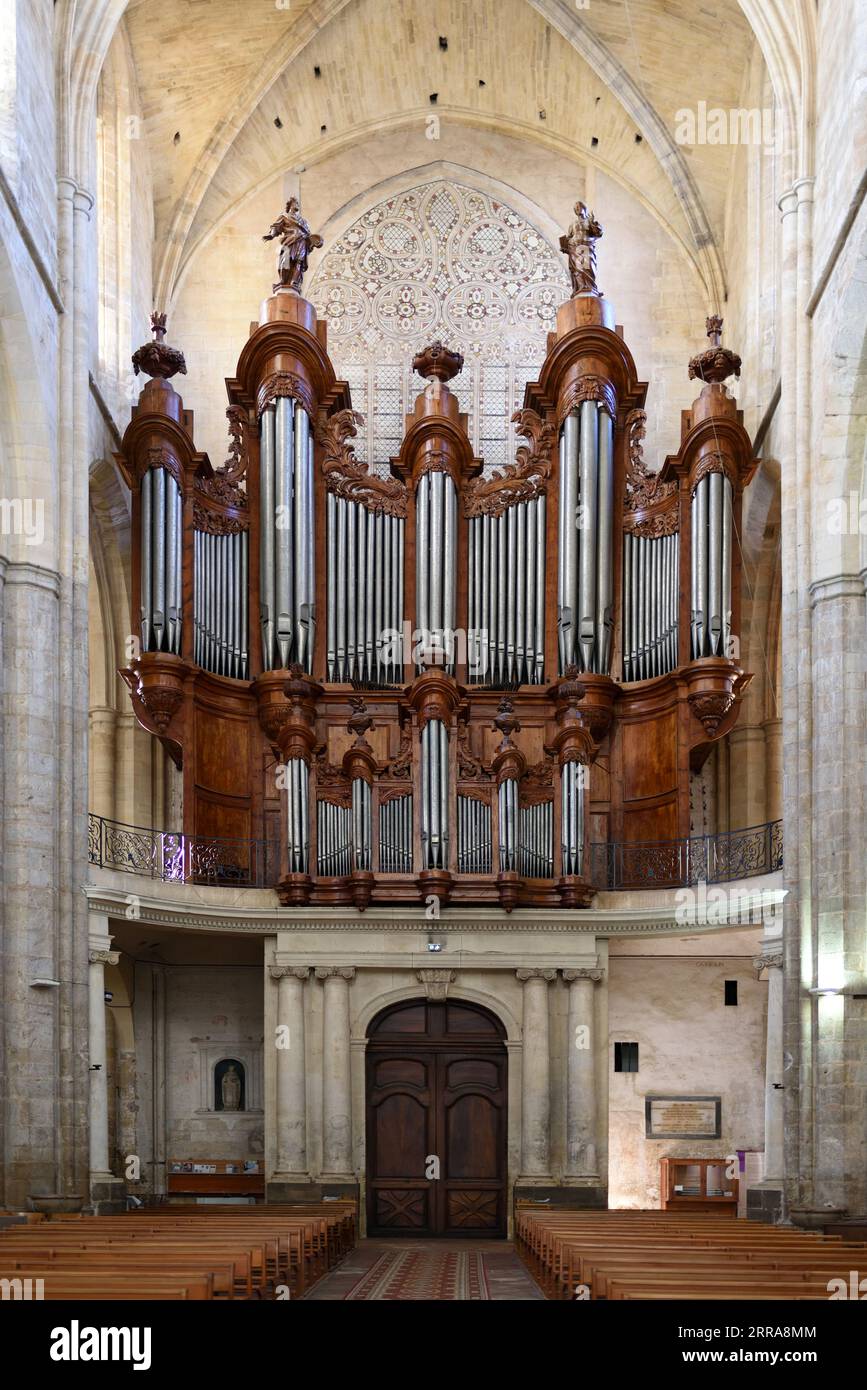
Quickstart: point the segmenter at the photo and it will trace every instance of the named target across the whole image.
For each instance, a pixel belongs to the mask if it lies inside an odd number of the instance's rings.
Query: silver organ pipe
[[[336,682],[369,683],[375,686],[398,682],[404,678],[399,650],[403,619],[403,573],[405,522],[402,518],[367,509],[363,503],[327,493],[327,659],[328,679]]]
[[[558,616],[561,673],[570,663],[582,670],[608,674],[611,662],[611,637],[613,626],[613,562],[612,551],[614,492],[613,423],[604,406],[594,401],[586,401],[563,422],[560,444],[560,535],[561,553],[558,577]]]
[[[553,802],[547,801],[520,808],[519,823],[519,872],[523,878],[553,878]]]
[[[348,807],[333,803],[321,797],[316,802],[317,816],[317,875],[325,877],[342,877],[350,874],[355,844],[355,801],[353,796],[352,806]],[[365,867],[357,863],[355,867]]]
[[[295,576],[293,561],[293,540],[297,545],[298,535],[296,527],[300,526],[293,490],[294,437],[293,402],[289,397],[279,397],[276,402],[275,437],[275,611],[276,668],[288,668],[293,649],[293,592]]]
[[[458,831],[458,872],[473,874],[490,874],[492,869],[492,820],[490,803],[483,802],[473,796],[459,795],[457,799]]]
[[[448,867],[449,830],[448,825],[449,752],[447,731],[440,720],[429,720],[424,727],[421,738],[422,762],[422,793],[421,822],[423,865],[429,869],[444,869]]]
[[[518,867],[519,828],[518,803],[518,782],[513,778],[505,778],[500,783],[498,789],[499,843],[499,862],[500,872],[516,872]]]
[[[182,608],[182,544],[183,504],[180,489],[171,472],[161,467],[146,470],[141,481],[141,642],[143,651],[164,651],[180,655],[181,650]]]
[[[471,683],[514,685],[543,683],[544,664],[545,498],[541,497],[509,505],[500,516],[480,515],[468,519],[469,593],[468,608],[471,633],[475,634],[471,650],[478,657],[468,673]]]
[[[193,564],[194,661],[214,674],[247,680],[249,671],[248,644],[249,536],[247,530],[222,535],[196,529],[194,533]]]
[[[287,842],[289,873],[308,873],[309,826],[308,821],[309,770],[304,759],[296,758],[287,762]]]
[[[627,682],[651,678],[674,670],[678,664],[679,538],[677,533],[652,538],[624,531],[622,578],[623,603],[622,634],[623,680]]]
[[[562,871],[565,876],[581,875],[583,865],[584,821],[584,805],[582,764],[571,760],[561,768],[561,837]]]
[[[152,620],[154,639],[154,649],[160,650],[164,649],[165,625],[165,604],[166,510],[165,501],[167,473],[164,469],[153,470],[152,493]]]
[[[353,868],[357,870],[371,870],[371,843],[372,809],[371,787],[364,778],[358,777],[352,780],[352,834]]]
[[[597,573],[597,595],[596,634],[598,645],[598,669],[604,673],[609,672],[611,661],[611,643],[613,624],[613,584],[612,545],[614,506],[613,422],[607,410],[598,408],[598,524],[596,569]]]
[[[295,660],[308,670],[313,656],[315,619],[313,441],[306,409],[289,397],[281,397],[263,410],[261,418],[260,477],[260,613],[264,669],[285,669]]]
[[[579,473],[579,500],[581,524],[578,536],[579,563],[578,610],[578,640],[580,647],[582,670],[593,671],[598,669],[597,652],[599,636],[596,625],[597,557],[597,542],[599,526],[597,404],[593,401],[584,401],[581,406],[580,420]]]
[[[395,797],[380,805],[379,858],[380,871],[386,873],[411,873],[413,865],[412,843],[413,839],[413,793],[408,793]]]
[[[692,536],[691,577],[691,614],[692,658],[730,655],[731,631],[732,518],[733,514],[732,486],[727,476],[719,471],[701,477],[694,490],[691,506]]]

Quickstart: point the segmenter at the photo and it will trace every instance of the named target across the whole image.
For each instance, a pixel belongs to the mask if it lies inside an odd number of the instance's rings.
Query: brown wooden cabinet
[[[739,1180],[725,1177],[730,1161],[724,1158],[695,1158],[665,1157],[660,1160],[660,1186],[661,1206],[663,1210],[716,1211],[724,1214],[737,1215]]]

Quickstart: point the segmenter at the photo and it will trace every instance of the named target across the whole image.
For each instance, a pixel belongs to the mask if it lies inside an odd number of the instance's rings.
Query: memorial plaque
[[[715,1139],[721,1136],[721,1098],[717,1096],[645,1096],[646,1137],[653,1139]]]

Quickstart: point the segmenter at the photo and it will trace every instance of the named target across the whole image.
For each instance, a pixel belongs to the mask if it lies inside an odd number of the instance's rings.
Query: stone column
[[[323,1177],[334,1180],[351,1181],[351,1105],[349,984],[355,975],[355,968],[316,968],[316,978],[324,981],[323,1066]]]
[[[782,720],[778,718],[764,720],[765,740],[765,821],[774,821],[782,818]]]
[[[115,745],[117,714],[115,709],[108,707],[92,707],[89,712],[89,778],[90,808],[93,813],[111,820],[115,819]]]
[[[309,1180],[307,1156],[307,1119],[304,1009],[304,983],[309,975],[308,967],[271,966],[270,975],[278,984],[276,1087],[276,1125],[277,1145],[276,1168],[280,1178],[289,1177],[304,1181]]]
[[[778,942],[773,945],[763,944],[763,954],[753,962],[757,971],[768,969],[768,988],[766,1038],[764,1166],[763,1185],[782,1189],[784,1169],[783,1140],[784,1136],[783,1109],[783,1002],[782,944]]]
[[[603,977],[603,972],[597,968],[564,969],[563,977],[569,986],[569,1002],[567,1048],[566,1164],[564,1173],[567,1179],[592,1178],[598,1181],[596,1067],[595,986]]]
[[[91,943],[89,954],[89,1055],[90,1077],[90,1170],[91,1184],[109,1182],[112,1177],[109,1162],[108,1098],[104,968],[106,964],[116,965],[119,959],[119,952],[107,949],[111,939],[106,936],[104,945]]]
[[[552,1183],[550,1155],[550,1067],[548,985],[557,977],[554,969],[519,969],[516,973],[523,986],[522,1151],[522,1178],[545,1183]]]

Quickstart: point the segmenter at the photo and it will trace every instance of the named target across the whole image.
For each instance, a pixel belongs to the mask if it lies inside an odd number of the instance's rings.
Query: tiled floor
[[[410,1253],[428,1255],[433,1267],[443,1254],[471,1252],[482,1257],[488,1294],[491,1301],[518,1300],[544,1300],[544,1296],[510,1243],[503,1241],[475,1240],[438,1240],[372,1239],[362,1241],[337,1268],[319,1282],[304,1297],[311,1300],[345,1301],[371,1271],[384,1254]],[[413,1297],[405,1292],[401,1298]]]

